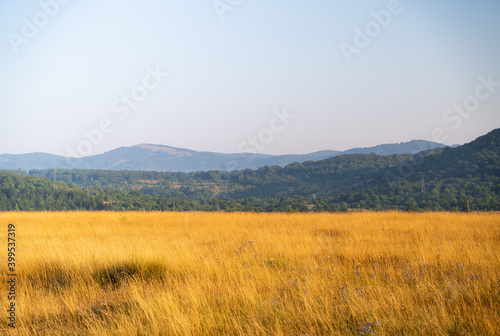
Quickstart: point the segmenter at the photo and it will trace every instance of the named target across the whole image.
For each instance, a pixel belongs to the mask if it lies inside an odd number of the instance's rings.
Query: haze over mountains
[[[59,169],[81,169],[118,170],[188,172],[217,170],[224,171],[247,169],[256,169],[266,166],[285,166],[295,162],[318,161],[344,154],[376,154],[381,155],[404,154],[415,154],[421,151],[438,148],[442,148],[447,146],[438,143],[422,140],[414,140],[406,143],[386,144],[363,148],[355,148],[344,151],[327,150],[301,155],[274,155],[243,153],[239,154],[227,154],[211,152],[203,152],[160,145],[144,144],[128,147],[122,147],[102,154],[75,159],[44,153],[18,154],[20,155],[6,154],[0,155],[0,169],[9,170],[22,169],[28,171],[34,169],[51,169],[55,166]]]
[[[500,128],[461,146],[423,151],[416,154],[389,155],[363,154],[341,155],[323,160],[289,164],[285,167],[267,166],[254,170],[215,171],[186,173],[172,172],[63,169],[57,169],[57,181],[53,180],[53,170],[9,171],[0,171],[0,211],[24,210],[29,211],[96,210],[122,211],[127,210],[184,211],[304,211],[347,211],[351,209],[451,211],[500,210]]]

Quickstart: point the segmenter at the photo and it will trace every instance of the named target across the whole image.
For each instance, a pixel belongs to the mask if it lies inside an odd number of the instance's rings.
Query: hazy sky
[[[446,144],[465,143],[500,126],[500,0],[403,0],[399,1],[281,0],[169,0],[24,0],[0,2],[0,108],[1,114],[0,153],[47,152],[57,154],[98,154],[118,147],[147,143],[218,152],[240,152],[253,148],[262,153],[303,153],[326,149],[344,150],[348,148],[421,139],[443,139]]]

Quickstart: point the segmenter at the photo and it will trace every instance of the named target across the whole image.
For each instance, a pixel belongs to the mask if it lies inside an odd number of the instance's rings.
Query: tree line
[[[57,182],[54,187],[53,170],[11,171],[0,173],[0,211],[25,210],[29,211],[50,210],[79,210],[214,211],[345,211],[362,209],[381,210],[399,210],[462,211],[469,204],[469,210],[500,210],[500,130],[496,130],[464,146],[432,150],[413,155],[394,155],[384,156],[372,154],[343,155],[324,160],[290,164],[284,167],[268,166],[253,170],[248,169],[230,172],[215,171],[187,173],[134,171],[84,170],[56,170]]]

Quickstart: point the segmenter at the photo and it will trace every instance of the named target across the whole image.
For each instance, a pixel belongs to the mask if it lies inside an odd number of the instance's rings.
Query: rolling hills
[[[257,169],[264,166],[285,166],[294,162],[317,161],[344,154],[364,153],[368,154],[373,153],[382,155],[399,154],[413,154],[425,150],[445,147],[444,145],[429,141],[415,140],[406,143],[379,145],[374,147],[350,149],[344,152],[329,150],[300,155],[270,155],[246,153],[236,154],[228,154],[209,152],[204,152],[159,145],[145,144],[129,147],[122,147],[102,154],[75,159],[43,153],[39,153],[16,155],[8,154],[0,155],[0,169],[9,170],[22,169],[28,171],[34,169],[51,169],[55,166],[60,169],[84,169],[117,170],[158,171],[185,172],[204,171],[216,170],[227,171],[245,169]]]
[[[465,210],[468,202],[470,210],[500,210],[500,128],[460,147],[432,149],[414,154],[399,155],[355,154],[341,155],[318,161],[297,162],[284,166],[265,166],[255,170],[215,171],[186,173],[164,172],[95,170],[57,170],[56,191],[50,179],[53,170],[33,170],[28,173],[22,171],[0,173],[0,210],[53,210],[58,209],[133,210],[272,211],[346,211],[350,209],[449,210]]]

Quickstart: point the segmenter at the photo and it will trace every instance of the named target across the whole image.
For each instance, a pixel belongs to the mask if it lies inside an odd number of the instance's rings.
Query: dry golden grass
[[[5,279],[0,284],[0,304],[4,313],[0,323],[1,332],[8,335],[397,335],[500,335],[500,214],[402,213],[304,214],[136,213],[1,213],[1,246],[5,246],[8,222],[17,225],[18,323],[15,331],[6,328],[7,287]],[[2,274],[6,268],[6,248],[0,255]]]

